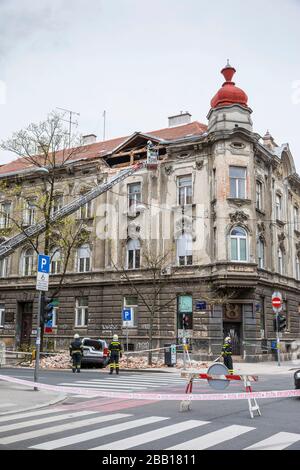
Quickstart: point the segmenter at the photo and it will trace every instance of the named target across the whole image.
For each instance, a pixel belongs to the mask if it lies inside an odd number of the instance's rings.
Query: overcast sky
[[[128,135],[135,131],[150,131],[167,126],[167,116],[188,110],[196,120],[206,123],[211,99],[223,82],[220,72],[228,57],[237,70],[235,82],[248,93],[250,106],[253,110],[254,129],[263,136],[268,128],[278,144],[289,142],[300,174],[300,61],[299,57],[300,31],[300,0],[226,0],[117,0],[0,0],[0,140],[8,138],[12,132],[45,118],[48,112],[58,106],[80,112],[78,131],[84,134],[95,133],[101,141],[103,134],[103,110],[107,112],[107,138]],[[12,155],[1,152],[0,164],[11,160]]]

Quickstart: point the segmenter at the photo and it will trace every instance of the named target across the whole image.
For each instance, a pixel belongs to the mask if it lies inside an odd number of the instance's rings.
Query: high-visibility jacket
[[[110,344],[108,349],[110,354],[114,353],[115,355],[116,353],[121,355],[122,354],[122,350],[121,343],[118,341],[112,341]]]
[[[222,350],[222,356],[231,356],[232,354],[232,347],[230,343],[224,343]]]
[[[82,343],[80,339],[73,340],[69,348],[70,352],[70,355],[77,354],[83,354],[83,347]]]

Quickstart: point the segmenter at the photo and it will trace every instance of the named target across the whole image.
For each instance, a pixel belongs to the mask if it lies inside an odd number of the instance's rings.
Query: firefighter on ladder
[[[110,369],[110,374],[114,374],[113,373],[114,368],[116,370],[116,374],[119,374],[119,360],[121,356],[122,358],[122,349],[121,344],[118,339],[118,335],[114,334],[116,335],[113,335],[113,339],[110,344],[109,347],[109,351],[110,359],[109,363]]]
[[[221,355],[223,356],[225,365],[228,369],[229,370],[229,374],[233,375],[234,371],[233,369],[232,352],[232,344],[231,346],[232,341],[230,336],[229,336],[225,338],[223,346]]]

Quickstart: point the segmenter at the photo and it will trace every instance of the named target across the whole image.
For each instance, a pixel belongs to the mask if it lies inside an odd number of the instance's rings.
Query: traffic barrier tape
[[[115,398],[128,400],[141,400],[164,401],[183,401],[187,400],[196,401],[219,401],[242,400],[257,399],[280,398],[300,397],[300,390],[265,391],[261,392],[246,392],[227,394],[199,394],[195,395],[191,394],[176,394],[154,393],[139,393],[117,392],[111,392],[72,387],[67,387],[51,385],[25,380],[18,379],[14,377],[0,375],[0,380],[30,387],[36,387],[42,390],[46,390],[59,392],[63,392],[67,394],[92,395],[107,398]]]

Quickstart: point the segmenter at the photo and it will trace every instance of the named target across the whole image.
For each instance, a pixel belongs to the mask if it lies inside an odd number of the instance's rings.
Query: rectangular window
[[[61,196],[56,196],[55,198],[54,196],[53,202],[51,214],[52,216],[56,214],[61,208],[62,210],[63,204],[63,197]]]
[[[141,183],[134,183],[132,184],[128,184],[127,188],[128,194],[128,209],[134,211],[139,203],[141,203]]]
[[[125,296],[123,300],[123,306],[128,308],[132,308],[133,309],[133,313],[134,325],[136,328],[138,321],[138,297],[136,296]]]
[[[92,218],[93,213],[92,208],[92,200],[85,204],[85,205],[80,208],[80,219],[87,219]]]
[[[78,272],[82,273],[85,272],[89,272],[91,269],[91,252],[89,246],[83,246],[78,249]]]
[[[256,209],[261,211],[262,209],[262,194],[263,186],[261,182],[260,181],[256,181]]]
[[[36,213],[36,206],[34,202],[35,201],[27,201],[26,206],[24,212],[23,219],[23,223],[26,225],[32,225],[35,223]]]
[[[300,259],[298,255],[296,255],[295,263],[296,279],[299,280],[300,280]]]
[[[276,195],[276,218],[277,220],[281,220],[282,218],[282,199],[281,195],[277,194]]]
[[[246,199],[246,168],[240,167],[235,167],[231,166],[229,170],[230,176],[230,198]]]
[[[178,296],[178,306],[177,325],[179,331],[180,329],[184,336],[184,331],[192,330],[193,328],[193,299],[191,295],[185,295],[181,296]]]
[[[216,260],[217,256],[217,229],[218,228],[214,227],[213,232],[213,259]]]
[[[217,198],[217,194],[216,179],[216,169],[213,169],[213,199],[216,199]]]
[[[294,229],[295,231],[299,231],[299,211],[298,207],[294,206]]]
[[[52,311],[53,315],[52,320],[52,326],[53,328],[57,327],[58,313],[58,307],[54,307]]]
[[[178,177],[178,202],[180,206],[189,205],[191,205],[193,201],[192,180],[192,175],[185,175],[187,176]]]
[[[5,306],[4,304],[0,304],[0,328],[3,328],[4,327],[5,317]]]
[[[5,229],[10,227],[10,223],[11,207],[11,203],[2,203],[0,207],[0,229]]]
[[[77,327],[86,327],[88,323],[88,297],[83,297],[79,298],[76,298],[76,306],[75,325]]]

